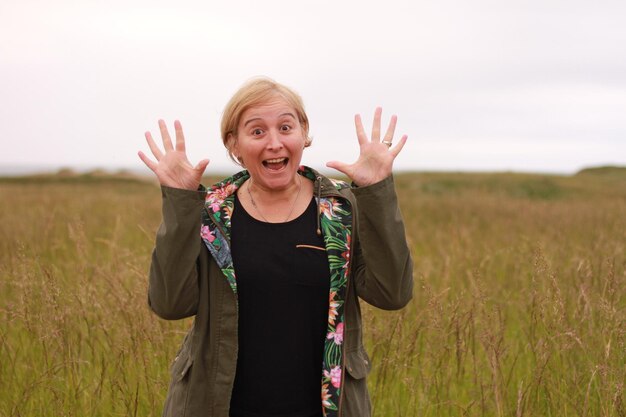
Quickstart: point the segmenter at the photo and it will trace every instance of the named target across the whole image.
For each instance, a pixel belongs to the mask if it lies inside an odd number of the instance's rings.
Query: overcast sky
[[[264,74],[296,89],[303,97],[311,122],[313,146],[306,151],[303,162],[319,169],[330,159],[355,160],[358,151],[353,122],[354,113],[361,113],[369,127],[375,105],[382,105],[384,121],[394,112],[399,118],[397,133],[408,133],[410,139],[396,162],[396,169],[437,170],[503,170],[571,173],[585,166],[626,163],[626,0],[542,0],[312,1],[177,1],[7,0],[0,2],[0,166],[141,168],[136,150],[147,151],[143,131],[157,132],[157,119],[181,120],[186,134],[191,162],[211,158],[208,171],[234,171],[219,138],[219,121],[223,107],[233,92],[250,77]]]

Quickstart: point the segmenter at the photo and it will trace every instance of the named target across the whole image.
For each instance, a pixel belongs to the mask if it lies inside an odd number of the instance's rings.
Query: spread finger
[[[162,119],[158,122],[162,138],[164,149],[166,152],[170,150],[173,150],[173,146],[165,123]]]
[[[175,128],[176,140],[176,150],[179,151],[185,152],[185,142],[181,123],[177,120],[175,120],[174,124]]]
[[[157,160],[158,162],[162,157],[163,155],[161,151],[156,144],[153,139],[150,132],[145,132],[145,137],[151,151],[154,156]]]
[[[372,138],[371,136],[372,141],[377,142],[380,140],[380,128],[382,109],[381,107],[377,107],[375,111],[372,129]]]

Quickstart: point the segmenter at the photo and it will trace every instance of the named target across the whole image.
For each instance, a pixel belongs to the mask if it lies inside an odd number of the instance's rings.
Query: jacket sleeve
[[[199,296],[198,281],[198,261],[202,243],[200,235],[201,219],[201,211],[203,207],[204,191],[192,191],[162,186],[162,222],[157,232],[155,247],[152,254],[152,261],[149,274],[148,303],[152,310],[161,318],[172,320],[181,319],[196,314]]]
[[[354,243],[353,270],[353,277],[358,296],[373,306],[387,310],[401,309],[411,300],[413,289],[413,265],[405,233],[404,225],[399,208],[392,175],[381,182],[368,186],[352,190],[357,202],[357,236]]]

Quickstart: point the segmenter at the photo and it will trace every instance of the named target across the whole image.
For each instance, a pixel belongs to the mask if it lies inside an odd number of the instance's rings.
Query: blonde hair
[[[232,152],[233,142],[237,137],[239,124],[242,116],[245,111],[252,107],[267,104],[278,97],[284,100],[295,110],[305,138],[305,146],[308,147],[311,143],[311,138],[309,138],[309,121],[305,111],[303,101],[299,94],[288,87],[266,77],[259,77],[250,80],[240,87],[238,91],[234,94],[226,105],[223,112],[221,123],[221,136],[223,143],[227,150],[230,158],[237,164],[242,165],[242,162]]]

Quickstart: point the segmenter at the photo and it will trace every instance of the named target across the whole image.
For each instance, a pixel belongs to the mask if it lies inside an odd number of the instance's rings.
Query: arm
[[[155,248],[153,252],[149,278],[148,302],[152,310],[160,317],[171,320],[184,318],[196,314],[199,296],[197,264],[202,242],[199,235],[201,218],[200,214],[203,207],[203,192],[193,191],[162,186],[163,208],[163,220],[157,232]]]
[[[383,138],[381,140],[381,116],[382,110],[379,106],[375,111],[371,139],[367,137],[359,114],[355,116],[355,125],[360,151],[359,158],[352,164],[336,161],[327,162],[327,166],[339,170],[352,179],[358,187],[352,190],[357,202],[357,231],[352,258],[354,278],[357,294],[368,303],[383,309],[400,309],[412,298],[413,279],[412,274],[412,262],[405,235],[404,226],[400,213],[391,174],[394,161],[406,142],[407,136],[403,135],[395,146],[392,145],[397,119],[395,115],[391,117],[391,121]]]
[[[353,259],[353,276],[358,296],[370,304],[386,310],[402,309],[411,299],[413,290],[413,265],[406,239],[404,226],[399,209],[392,176],[385,179],[370,186],[352,189],[357,201],[358,227]]]
[[[199,162],[196,166],[192,166],[187,158],[184,135],[179,121],[174,122],[176,141],[174,146],[164,121],[158,120],[163,144],[163,151],[157,146],[149,132],[145,133],[146,140],[156,161],[151,160],[143,152],[139,152],[139,157],[157,177],[161,185],[163,201],[163,221],[157,233],[155,248],[153,252],[149,280],[148,301],[150,306],[156,314],[165,319],[179,319],[196,314],[198,302],[198,281],[197,264],[201,248],[201,240],[199,235],[204,192],[197,191],[203,173],[209,161],[205,159]]]

